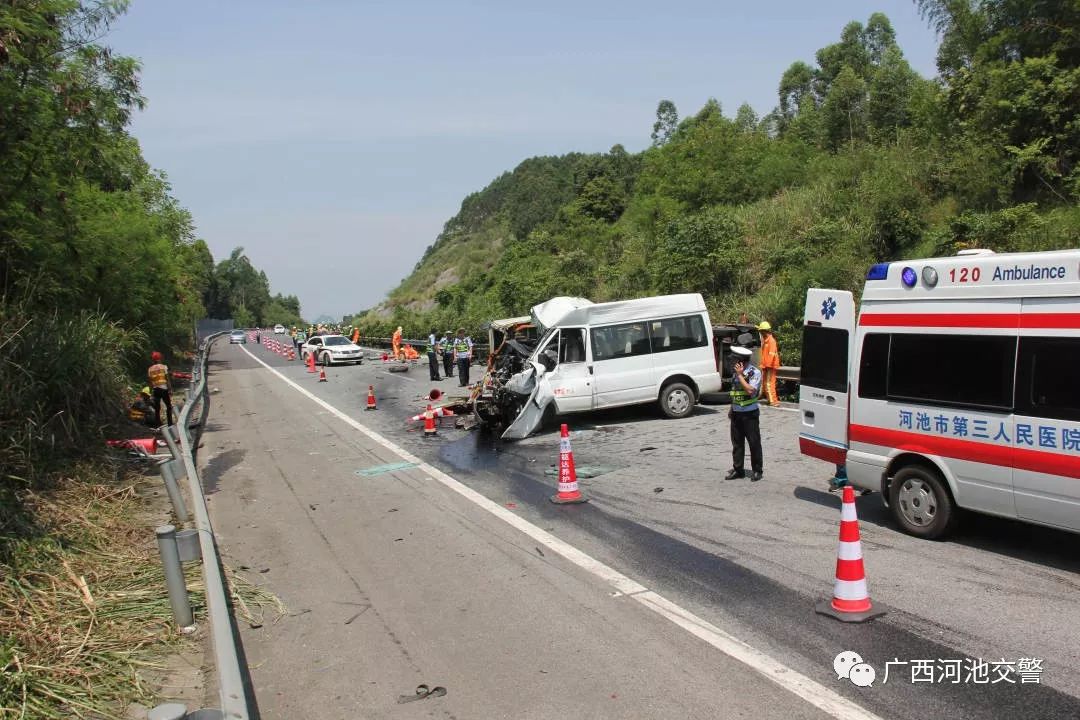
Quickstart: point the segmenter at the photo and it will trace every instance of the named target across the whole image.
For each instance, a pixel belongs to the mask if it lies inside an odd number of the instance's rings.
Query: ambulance
[[[800,452],[845,467],[848,480],[854,487],[880,492],[899,528],[924,538],[943,538],[954,528],[961,508],[1080,533],[1080,250],[1003,254],[973,249],[952,257],[882,263],[869,268],[858,313],[851,292],[808,289],[804,320],[800,402]]]

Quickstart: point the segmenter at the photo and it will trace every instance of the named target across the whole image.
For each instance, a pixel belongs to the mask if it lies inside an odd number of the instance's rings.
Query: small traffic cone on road
[[[376,400],[372,384],[371,386],[370,384],[368,393],[366,406],[365,410],[377,410]]]
[[[558,504],[571,504],[588,502],[579,489],[567,425],[562,423],[561,427],[559,472],[558,477],[558,489],[556,495],[550,497],[551,502]]]
[[[434,413],[431,405],[429,404],[423,415],[424,423],[424,433],[425,437],[431,437],[437,435],[437,430]]]
[[[315,367],[315,362],[314,353],[310,353],[307,357],[307,364],[308,368],[307,372],[310,374],[314,374],[316,372]]]
[[[321,367],[319,374],[318,382],[327,382],[327,378],[326,374],[325,367]]]
[[[816,612],[844,622],[862,622],[883,615],[886,611],[873,609],[868,593],[853,488],[849,485],[843,487],[842,506],[834,590],[831,601],[820,601],[815,608]]]

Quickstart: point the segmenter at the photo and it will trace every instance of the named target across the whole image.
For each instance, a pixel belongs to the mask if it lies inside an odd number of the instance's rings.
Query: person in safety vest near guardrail
[[[464,328],[459,328],[454,343],[454,355],[457,363],[459,379],[459,385],[465,388],[469,383],[469,378],[470,364],[472,359],[473,345],[472,339],[466,336]]]
[[[401,343],[403,330],[402,326],[398,326],[392,336],[392,353],[395,360],[402,360],[401,349]]]
[[[430,332],[428,337],[426,350],[429,363],[429,377],[431,381],[441,381],[439,370],[439,361],[438,357],[441,350],[434,327]]]
[[[156,427],[155,418],[153,413],[154,409],[152,403],[151,391],[149,387],[143,387],[129,408],[128,413],[128,418],[133,421],[151,427]]]
[[[168,366],[162,362],[163,356],[159,351],[153,351],[151,355],[152,364],[148,369],[149,386],[151,389],[157,426],[161,427],[161,405],[164,401],[169,426],[174,424],[171,396],[171,383]]]
[[[771,406],[779,406],[779,401],[776,387],[778,370],[781,365],[776,339],[772,332],[771,324],[767,321],[763,321],[757,326],[761,336],[760,364],[763,375],[763,390],[766,403]]]
[[[439,342],[442,350],[444,375],[447,379],[454,376],[454,365],[453,334],[450,330],[446,330]]]
[[[760,412],[758,402],[762,379],[761,372],[751,363],[752,351],[742,347],[732,347],[731,351],[735,356],[734,371],[731,394],[731,406],[729,413],[733,466],[724,478],[728,480],[745,478],[744,455],[746,442],[750,447],[752,473],[750,480],[755,483],[763,477],[763,457],[760,434],[759,420]]]

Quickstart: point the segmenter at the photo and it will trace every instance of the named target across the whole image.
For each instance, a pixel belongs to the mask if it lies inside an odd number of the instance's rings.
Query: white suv
[[[363,362],[362,350],[343,335],[323,335],[310,337],[301,347],[301,358],[306,362],[309,355],[314,355],[318,363],[322,365],[331,365],[335,363],[351,362],[359,364]]]
[[[273,330],[275,334],[284,334],[285,332],[285,328],[282,324],[278,324],[274,326]]]

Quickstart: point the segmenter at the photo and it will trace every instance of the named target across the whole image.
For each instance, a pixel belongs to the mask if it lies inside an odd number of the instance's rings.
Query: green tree
[[[862,139],[866,137],[867,118],[866,114],[867,93],[866,84],[851,67],[844,66],[832,83],[822,108],[825,127],[829,145],[835,149],[845,143],[852,144],[858,139]]]
[[[658,105],[656,113],[657,119],[653,126],[651,137],[654,146],[666,143],[674,133],[678,125],[678,115],[676,107],[670,100],[661,100]]]

